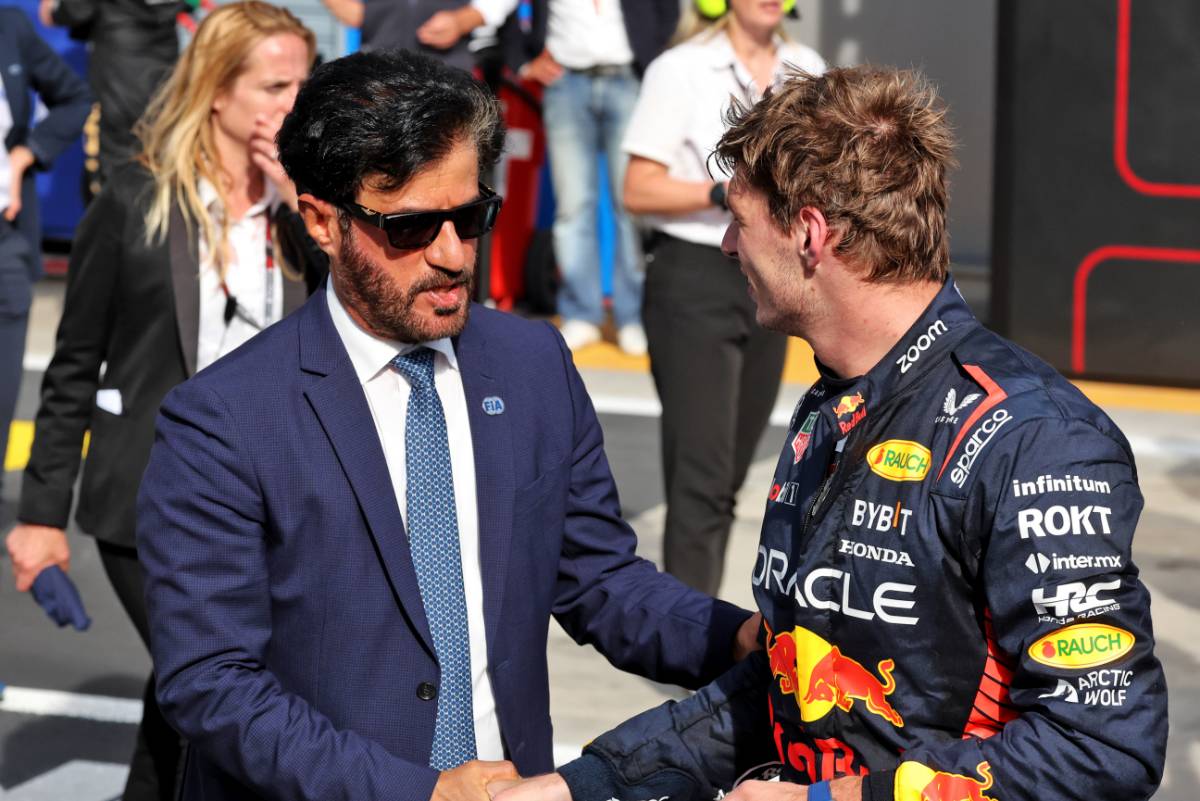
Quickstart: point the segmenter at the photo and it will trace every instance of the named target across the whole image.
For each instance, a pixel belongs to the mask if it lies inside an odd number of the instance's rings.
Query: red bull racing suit
[[[753,767],[771,762],[785,781],[809,784],[848,775],[863,775],[863,798],[905,801],[1049,801],[1053,799],[1148,799],[1162,776],[1167,726],[1165,681],[1154,653],[1148,595],[1131,560],[1131,541],[1143,503],[1130,446],[1112,421],[1048,365],[979,325],[949,280],[919,320],[875,369],[851,381],[824,375],[797,406],[769,493],[753,580],[766,648],[693,697],[646,712],[598,739],[561,771],[576,801],[718,798]]]

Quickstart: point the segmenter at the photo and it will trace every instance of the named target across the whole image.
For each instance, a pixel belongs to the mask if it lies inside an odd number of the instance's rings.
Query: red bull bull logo
[[[892,659],[881,660],[877,666],[878,676],[816,634],[801,627],[796,627],[790,632],[773,633],[766,623],[768,659],[773,678],[778,679],[780,692],[795,696],[804,722],[811,722],[826,716],[835,707],[850,713],[856,701],[861,702],[861,710],[883,718],[896,727],[904,727],[903,717],[887,700],[897,687],[892,674],[895,666]]]
[[[976,771],[981,778],[977,779],[967,775],[936,771],[922,764],[914,762],[904,762],[898,768],[894,784],[894,801],[998,801],[994,797],[984,794],[992,787],[993,781],[989,763],[985,761],[977,764]]]
[[[833,408],[833,413],[839,417],[852,414],[864,403],[864,398],[861,392],[852,395],[842,396],[838,403]]]

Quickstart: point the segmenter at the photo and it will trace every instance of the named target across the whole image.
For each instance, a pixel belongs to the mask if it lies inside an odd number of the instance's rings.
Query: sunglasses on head
[[[452,223],[459,238],[464,240],[477,238],[488,232],[494,227],[503,199],[481,182],[479,188],[481,195],[479,199],[450,209],[393,213],[389,214],[376,211],[354,202],[340,204],[341,208],[353,217],[385,231],[392,247],[401,250],[423,249],[436,240],[444,222],[448,220]]]

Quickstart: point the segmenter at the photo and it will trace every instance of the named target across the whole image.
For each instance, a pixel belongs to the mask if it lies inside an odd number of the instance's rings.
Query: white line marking
[[[83,760],[74,760],[17,786],[6,792],[0,789],[0,797],[6,801],[106,801],[120,797],[125,785],[129,768],[124,765]]]
[[[582,747],[577,745],[554,744],[553,749],[553,755],[554,763],[556,767],[560,766],[577,758],[581,755]]]
[[[142,702],[137,700],[32,688],[7,686],[3,691],[3,697],[0,701],[0,712],[69,717],[124,724],[139,724],[142,716]]]
[[[1173,439],[1135,435],[1127,437],[1137,457],[1146,456],[1177,457],[1196,459],[1200,459],[1200,441],[1192,439]]]
[[[641,417],[660,417],[662,411],[660,402],[655,398],[640,398],[598,394],[592,394],[593,407],[598,414],[608,414]],[[789,404],[779,404],[774,408],[769,423],[774,426],[788,426],[794,407],[794,402]]]
[[[38,354],[26,353],[23,359],[23,368],[25,371],[38,372],[44,372],[49,365],[51,358],[51,354]]]

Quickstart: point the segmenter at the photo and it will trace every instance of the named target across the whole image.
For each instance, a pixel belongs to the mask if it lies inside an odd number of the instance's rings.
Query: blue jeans
[[[603,318],[597,215],[599,180],[598,153],[607,155],[609,186],[614,199],[616,232],[613,284],[613,312],[617,326],[640,322],[643,277],[640,266],[640,255],[635,228],[620,202],[628,159],[620,147],[638,95],[639,84],[630,67],[618,74],[598,76],[569,70],[544,92],[543,112],[556,206],[554,229],[555,252],[563,278],[558,297],[558,313],[566,320],[580,320],[600,325]]]

